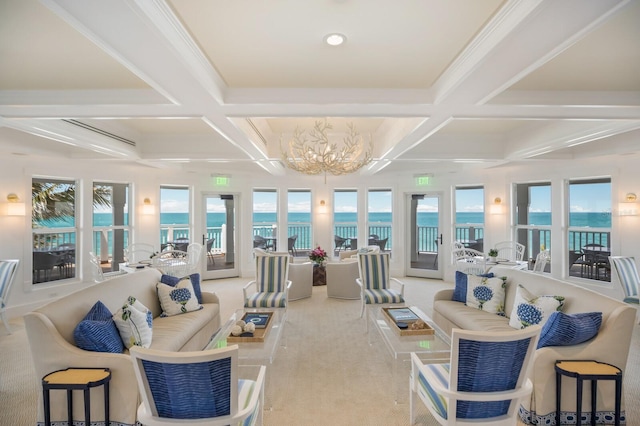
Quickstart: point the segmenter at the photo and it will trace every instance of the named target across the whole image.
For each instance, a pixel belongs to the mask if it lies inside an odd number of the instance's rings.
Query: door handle
[[[443,236],[444,235],[440,234],[439,239],[440,241],[440,245],[444,244],[443,243]]]

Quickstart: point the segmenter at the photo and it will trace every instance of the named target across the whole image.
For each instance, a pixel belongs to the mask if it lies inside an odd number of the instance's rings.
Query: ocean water
[[[570,213],[570,226],[580,227],[603,228],[611,227],[611,213],[593,213]],[[162,226],[173,225],[189,225],[189,213],[162,213],[160,218]],[[484,213],[465,212],[456,214],[456,224],[484,224]],[[277,217],[276,213],[253,213],[254,226],[269,225],[276,223]],[[438,213],[422,213],[417,214],[418,226],[433,227],[438,225]],[[551,213],[544,212],[542,213],[531,213],[529,217],[529,224],[542,226],[551,224]],[[307,224],[311,222],[311,213],[287,213],[288,224]],[[391,213],[369,213],[369,223],[373,225],[378,224],[390,224],[392,217]],[[357,223],[357,213],[334,213],[334,223],[346,224]],[[225,213],[207,213],[207,227],[212,228],[220,227],[224,222]],[[63,218],[62,220],[52,221],[43,221],[41,225],[54,228],[59,227],[74,227],[74,222],[72,218]],[[108,213],[95,213],[94,218],[94,226],[112,226],[112,216]],[[127,223],[127,218],[125,214],[125,223]]]

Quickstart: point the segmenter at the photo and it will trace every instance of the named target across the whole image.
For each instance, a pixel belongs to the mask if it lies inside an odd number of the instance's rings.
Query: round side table
[[[45,426],[51,426],[50,405],[50,390],[57,389],[67,390],[67,403],[68,421],[71,426],[73,420],[73,411],[72,390],[84,390],[84,398],[85,425],[90,425],[90,388],[104,385],[105,426],[109,424],[109,382],[111,378],[111,371],[107,368],[68,368],[66,369],[53,372],[45,376],[42,380],[44,403]]]
[[[596,399],[597,383],[598,380],[615,380],[615,425],[619,426],[620,422],[622,377],[622,373],[619,368],[609,364],[591,360],[564,361],[559,359],[555,364],[556,378],[556,425],[560,425],[561,385],[562,376],[576,378],[576,425],[581,426],[582,422],[582,393],[584,380],[591,380],[591,425],[595,426],[596,409],[597,403]]]

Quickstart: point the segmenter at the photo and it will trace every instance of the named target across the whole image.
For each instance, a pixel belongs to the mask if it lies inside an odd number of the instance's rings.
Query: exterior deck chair
[[[288,253],[261,253],[256,251],[255,255],[256,274],[255,279],[246,284],[243,288],[244,306],[248,308],[287,308],[288,292],[291,286],[291,282],[288,277],[289,269],[290,257]],[[255,291],[251,294],[250,287],[254,287]]]
[[[340,252],[338,251],[343,250],[347,249],[346,242],[349,240],[346,238],[344,238],[337,235],[334,235],[335,252]]]
[[[498,252],[498,257],[504,259],[511,261],[522,261],[524,257],[525,247],[524,245],[514,241],[503,241],[495,244],[495,248]]]
[[[15,277],[19,260],[15,260],[0,260],[0,317],[10,335],[12,333],[5,315],[6,301],[7,301],[10,289]]]
[[[486,261],[484,254],[476,250],[468,248],[463,248],[461,249],[454,249],[452,253],[454,261],[455,270],[470,274],[480,275],[486,273],[487,270]]]
[[[262,414],[264,399],[264,382],[266,367],[261,365],[256,380],[239,380],[238,365],[238,345],[233,345],[225,348],[190,352],[173,352],[148,349],[137,346],[131,348],[130,352],[142,401],[138,409],[137,416],[140,423],[149,426],[190,425],[194,426],[251,425],[262,425]]]
[[[412,371],[410,377],[410,424],[414,424],[415,418],[414,410],[417,396],[441,425],[472,425],[512,426],[516,424],[521,399],[531,394],[533,386],[528,376],[533,363],[533,355],[536,348],[541,328],[537,326],[531,326],[521,330],[498,332],[488,332],[452,329],[450,363],[446,364],[424,364],[415,353],[411,354]]]
[[[550,254],[549,250],[544,250],[540,252],[539,252],[537,256],[536,257],[535,264],[532,271],[537,273],[541,273],[545,271],[545,268],[547,264],[550,260]]]
[[[609,261],[612,271],[612,276],[616,276],[622,287],[625,296],[623,300],[624,302],[636,305],[640,304],[639,296],[640,276],[637,269],[634,257],[616,256],[609,256]]]
[[[291,255],[295,257],[296,255],[297,257],[297,251],[295,247],[295,244],[297,240],[298,236],[297,234],[289,237],[288,238],[288,250]]]
[[[215,239],[216,238],[211,238],[206,241],[206,251],[207,259],[208,263],[215,264],[215,259],[212,250]]]
[[[359,276],[356,280],[361,289],[361,313],[360,318],[364,316],[365,309],[367,305],[378,304],[404,304],[404,283],[395,278],[390,277],[389,266],[389,261],[390,253],[358,253],[358,262]],[[396,283],[400,290],[397,290],[392,288],[392,283]]]

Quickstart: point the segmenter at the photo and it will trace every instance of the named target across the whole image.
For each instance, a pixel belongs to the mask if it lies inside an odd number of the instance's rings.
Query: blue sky
[[[572,186],[570,197],[570,211],[575,212],[611,212],[611,187],[607,184],[583,184]],[[183,212],[188,211],[188,190],[173,190],[161,189],[162,212]],[[456,197],[456,210],[463,212],[477,212],[483,210],[484,202],[483,195],[485,191],[481,189],[464,191],[464,195]],[[551,208],[551,195],[549,186],[531,187],[531,201],[530,212],[549,212]],[[376,212],[391,212],[392,203],[390,191],[379,192],[371,191],[368,195],[369,211]],[[357,212],[357,193],[353,192],[334,192],[334,212]],[[275,212],[277,204],[277,192],[254,192],[253,209],[257,212]],[[294,212],[311,212],[311,197],[309,192],[287,192],[289,211]],[[419,211],[435,211],[436,207],[428,198],[420,206]],[[208,207],[209,212],[224,211],[223,205],[214,206],[213,204]]]

